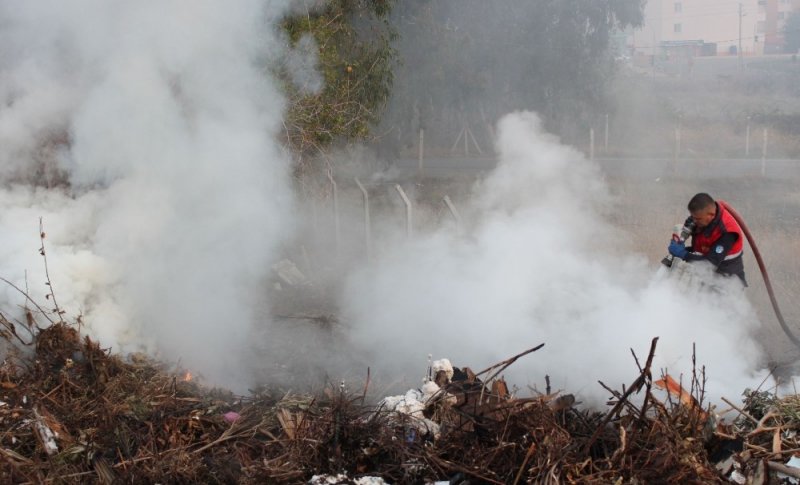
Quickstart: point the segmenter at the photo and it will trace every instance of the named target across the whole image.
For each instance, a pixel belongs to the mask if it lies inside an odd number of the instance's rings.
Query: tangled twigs
[[[31,345],[32,341],[31,342],[27,342],[20,337],[16,330],[16,325],[11,321],[0,311],[0,325],[7,330],[0,329],[0,335],[7,338],[10,335],[17,339],[21,344],[26,346]],[[20,324],[20,327],[25,328],[28,332],[33,340],[33,330]]]
[[[536,443],[532,442],[528,449],[522,464],[519,469],[512,485],[517,485],[519,482],[531,457],[533,454],[536,447]]]
[[[489,387],[466,368],[458,370],[466,379],[446,382],[440,390],[445,395],[414,408],[409,397],[423,392],[410,390],[395,407],[367,402],[360,387],[351,396],[345,387],[332,385],[315,396],[295,395],[276,390],[244,397],[215,393],[147,361],[134,359],[129,363],[107,353],[89,339],[82,339],[74,326],[57,323],[36,334],[34,352],[28,370],[1,369],[4,406],[0,405],[0,482],[8,483],[74,480],[128,483],[180,482],[185,483],[307,483],[313,475],[346,473],[348,480],[367,475],[378,476],[390,483],[420,483],[441,480],[466,480],[495,484],[546,483],[716,483],[715,472],[682,405],[666,406],[652,395],[645,419],[627,396],[648,382],[656,339],[635,383],[622,393],[608,389],[618,402],[610,414],[557,406],[550,396],[518,398],[506,393],[499,378]],[[37,409],[40,435],[54,435],[53,456],[47,455],[31,424]],[[588,436],[595,441],[590,457],[581,450]],[[618,432],[598,435],[613,418]],[[516,359],[517,355],[484,371],[489,374]],[[767,433],[759,433],[750,438],[765,440]],[[485,391],[487,399],[476,399]]]
[[[634,392],[638,392],[645,383],[652,381],[652,375],[650,370],[658,339],[656,336],[652,341],[650,350],[647,361],[639,376],[619,398],[614,406],[606,415],[585,445],[583,450],[584,454],[588,454],[591,447],[610,421],[619,411],[626,402],[628,397]]]
[[[752,421],[755,425],[759,425],[759,421],[752,416],[745,410],[738,406],[732,403],[731,401],[724,397],[720,399],[730,406],[735,410],[741,415],[747,418]]]
[[[21,289],[10,281],[0,276],[0,281],[4,282],[10,286],[25,297],[26,300],[36,307],[39,311],[51,324],[55,322],[48,316],[48,312],[41,308],[36,301],[31,298],[28,293]]]
[[[43,257],[46,280],[45,284],[48,288],[45,298],[53,301],[54,309],[51,311],[56,314],[59,323],[65,324],[63,317],[65,312],[61,310],[57,303],[53,286],[49,273],[47,258],[44,241],[46,235],[43,228],[43,221],[40,216],[39,223],[39,234],[41,245],[39,249],[39,254]],[[5,283],[18,292],[23,295],[26,301],[25,310],[25,315],[27,322],[27,327],[19,325],[27,329],[32,336],[34,327],[39,331],[43,330],[36,323],[27,305],[28,302],[33,305],[52,325],[57,322],[49,316],[50,311],[45,311],[30,295],[27,289],[23,290],[6,278],[0,277],[0,281]],[[15,325],[9,320],[4,315],[0,314],[0,324],[8,329],[8,331],[24,345],[29,345],[33,342],[26,342],[21,339],[17,333]]]

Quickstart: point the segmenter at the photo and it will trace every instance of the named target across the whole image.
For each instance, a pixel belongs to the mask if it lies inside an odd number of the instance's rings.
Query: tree
[[[418,128],[424,128],[444,146],[466,125],[485,126],[507,111],[532,108],[542,115],[549,129],[565,134],[603,106],[607,85],[615,68],[608,48],[611,32],[642,23],[643,0],[407,0],[397,4],[391,16],[391,22],[399,32],[398,51],[401,62],[395,75],[395,91],[382,131],[393,131],[397,140],[409,140]]]
[[[386,20],[394,0],[331,0],[314,10],[295,14],[286,18],[282,26],[295,53],[316,59],[316,66],[304,66],[305,75],[319,75],[318,82],[297,83],[291,54],[278,69],[278,75],[283,80],[289,103],[285,120],[288,144],[301,160],[300,169],[306,168],[305,163],[335,142],[364,139],[370,137],[370,129],[378,120],[391,91],[395,58],[395,51],[391,43],[396,36]]]
[[[792,12],[786,20],[783,33],[784,33],[785,47],[787,53],[797,53],[800,49],[800,12]]]

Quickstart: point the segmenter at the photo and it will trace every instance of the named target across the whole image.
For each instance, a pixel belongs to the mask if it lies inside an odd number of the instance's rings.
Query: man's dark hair
[[[705,193],[698,193],[689,201],[688,208],[689,212],[692,213],[705,209],[710,206],[715,204],[714,200],[709,194]]]

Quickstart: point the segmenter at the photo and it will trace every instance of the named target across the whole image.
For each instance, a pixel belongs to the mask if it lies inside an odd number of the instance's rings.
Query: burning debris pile
[[[690,394],[668,377],[654,383],[650,368],[657,340],[653,341],[649,357],[632,384],[620,392],[611,389],[610,409],[605,413],[576,409],[573,396],[548,393],[528,398],[515,398],[500,375],[502,371],[536,347],[477,373],[467,368],[453,368],[446,359],[432,363],[429,381],[420,389],[370,405],[366,398],[369,382],[355,394],[342,385],[328,388],[316,396],[278,395],[263,392],[245,398],[203,387],[147,359],[133,357],[125,361],[105,351],[89,338],[81,338],[75,326],[58,322],[36,333],[29,350],[9,351],[0,371],[0,479],[5,483],[403,483],[612,483],[741,483],[768,483],[771,470],[796,471],[779,460],[797,451],[800,402],[795,398],[780,400],[763,393],[751,393],[741,413],[743,417],[726,428],[713,426],[712,416],[700,407],[702,391],[693,386]],[[6,341],[19,340],[18,326],[2,318]],[[658,400],[650,391],[660,383],[679,399]],[[722,456],[716,466],[708,459],[714,455]]]

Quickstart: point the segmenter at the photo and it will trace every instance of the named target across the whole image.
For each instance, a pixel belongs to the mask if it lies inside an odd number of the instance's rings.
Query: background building
[[[757,33],[764,36],[764,53],[777,53],[784,52],[784,30],[786,21],[792,13],[800,8],[800,0],[759,0],[759,11],[760,15],[757,27]]]
[[[645,9],[644,25],[633,32],[629,40],[630,51],[639,59],[669,59],[675,57],[711,56],[716,55],[738,55],[749,56],[783,52],[784,39],[783,31],[786,20],[792,12],[800,9],[800,0],[648,0]]]

